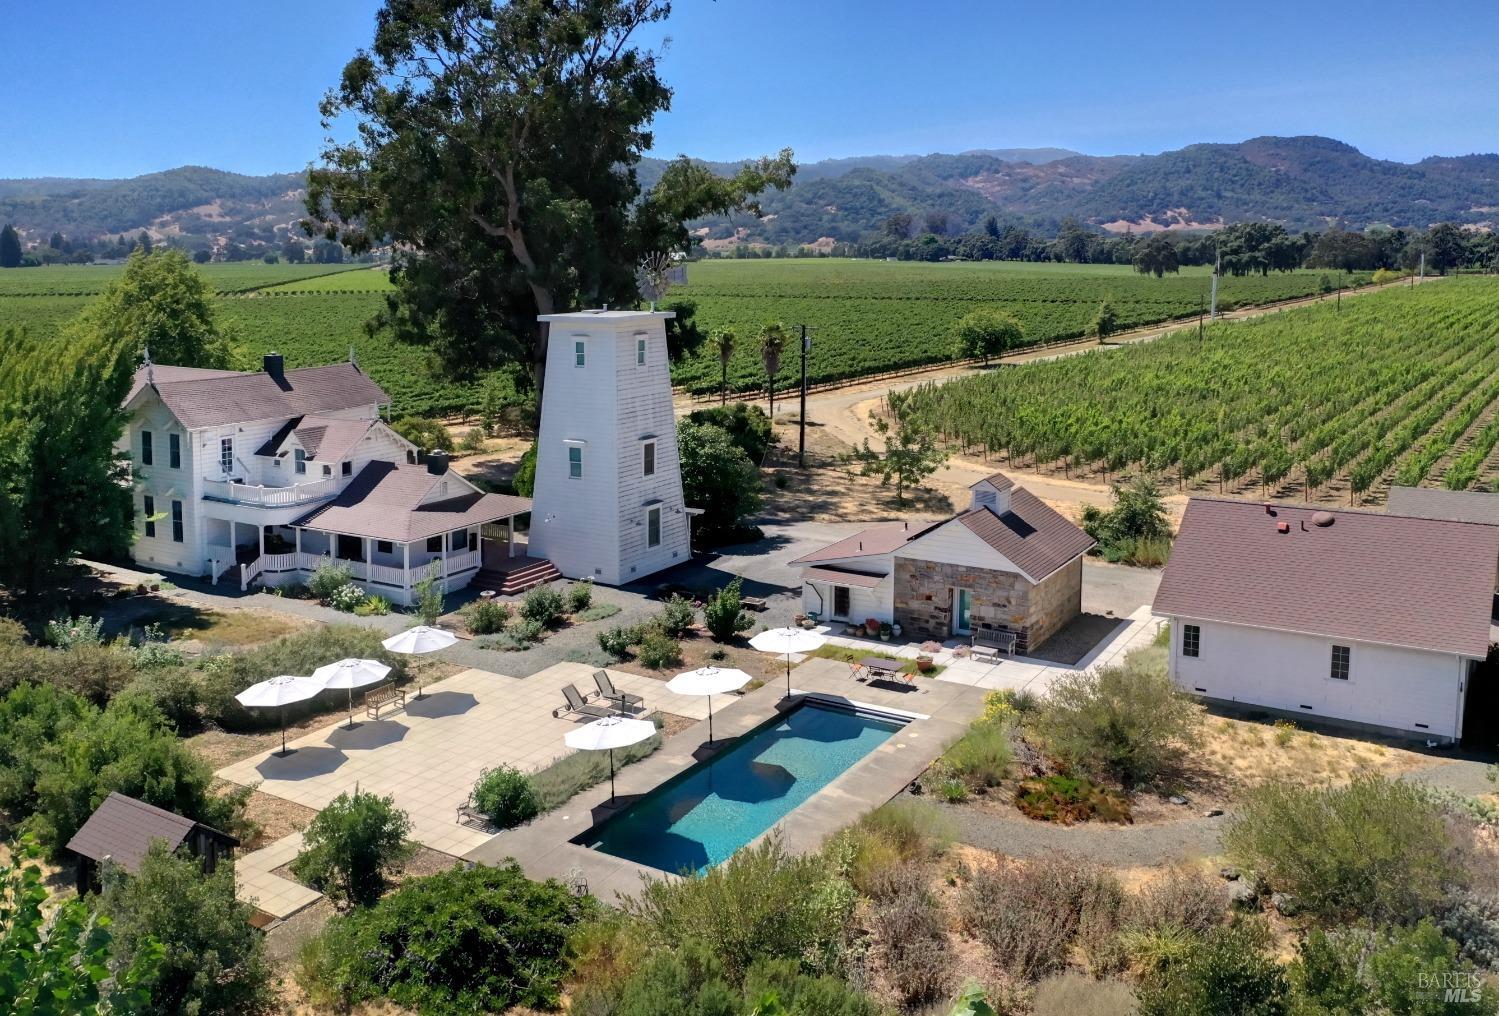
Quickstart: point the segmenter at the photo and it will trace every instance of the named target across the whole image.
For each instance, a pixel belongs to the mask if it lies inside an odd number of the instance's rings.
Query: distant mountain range
[[[1090,156],[1056,148],[975,150],[954,155],[875,155],[827,160],[801,166],[792,189],[764,197],[762,221],[739,215],[697,222],[698,236],[714,247],[742,242],[809,243],[825,238],[853,242],[877,231],[889,216],[910,213],[919,225],[932,212],[952,234],[980,227],[988,217],[1049,229],[1069,216],[1111,231],[1206,227],[1247,220],[1277,221],[1294,230],[1321,229],[1337,221],[1353,229],[1377,224],[1423,227],[1440,220],[1489,225],[1499,218],[1499,154],[1433,157],[1411,164],[1373,159],[1335,139],[1309,137],[1259,137],[1237,144],[1198,144],[1156,155]],[[274,243],[301,217],[302,173],[249,176],[200,167],[184,167],[125,180],[62,179],[0,180],[0,222],[14,222],[28,241],[43,240],[53,232],[88,238],[148,230],[159,238],[175,237],[189,246],[217,242]],[[654,184],[665,162],[647,158],[638,170],[644,185]],[[734,163],[710,163],[717,171],[732,171]]]

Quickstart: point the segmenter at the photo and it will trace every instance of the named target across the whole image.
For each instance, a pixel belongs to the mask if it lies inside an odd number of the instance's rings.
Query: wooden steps
[[[501,596],[517,595],[539,585],[561,578],[561,574],[548,559],[516,558],[505,562],[505,568],[482,567],[469,583],[470,588],[481,590],[490,590]]]

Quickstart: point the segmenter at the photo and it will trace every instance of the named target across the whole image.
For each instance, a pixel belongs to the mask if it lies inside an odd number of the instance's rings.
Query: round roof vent
[[[1314,526],[1325,528],[1334,525],[1335,517],[1331,512],[1323,511],[1317,511],[1312,515],[1311,520]]]

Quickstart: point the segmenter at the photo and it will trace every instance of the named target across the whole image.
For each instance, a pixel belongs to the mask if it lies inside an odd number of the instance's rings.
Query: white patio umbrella
[[[788,627],[765,630],[749,640],[751,647],[759,651],[785,656],[787,664],[787,696],[791,694],[790,674],[791,670],[791,654],[811,652],[825,644],[826,640],[822,635],[797,627]]]
[[[390,667],[376,660],[347,658],[316,669],[311,676],[313,680],[320,681],[325,689],[341,688],[348,690],[348,728],[352,729],[354,725],[352,718],[352,689],[380,682],[390,673]]]
[[[714,740],[712,722],[712,696],[738,690],[751,679],[750,674],[738,669],[705,666],[694,670],[678,674],[666,683],[666,688],[676,694],[708,697],[708,719],[710,731],[709,744]]]
[[[382,641],[383,647],[391,651],[411,655],[426,654],[450,647],[458,641],[456,636],[445,630],[427,625],[418,625]],[[423,696],[422,690],[419,686],[417,696],[420,700]]]
[[[614,749],[629,746],[643,741],[656,734],[655,724],[651,721],[611,715],[565,733],[564,740],[567,746],[577,750],[608,750],[610,759],[611,805],[615,799],[614,776],[615,778]]]
[[[323,684],[309,677],[282,675],[252,685],[235,696],[240,703],[249,708],[276,708],[280,709],[282,747],[278,755],[283,757],[291,753],[286,747],[284,705],[310,699],[323,690]]]

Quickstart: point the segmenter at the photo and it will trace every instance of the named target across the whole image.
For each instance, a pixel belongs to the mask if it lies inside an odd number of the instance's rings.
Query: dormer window
[[[992,509],[997,508],[997,493],[991,488],[984,486],[975,490],[973,499],[975,507],[986,507]]]

